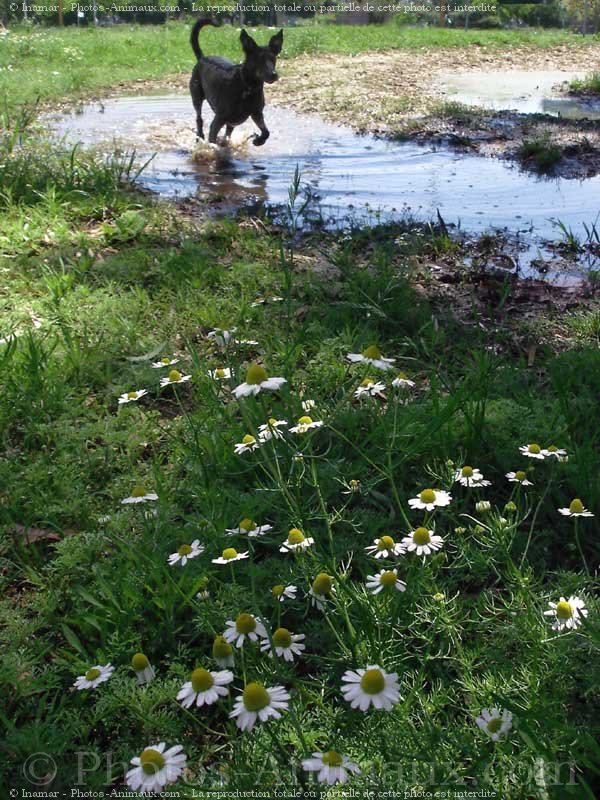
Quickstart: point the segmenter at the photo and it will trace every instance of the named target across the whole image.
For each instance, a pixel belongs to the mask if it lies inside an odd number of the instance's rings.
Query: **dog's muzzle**
[[[275,72],[270,76],[266,80],[267,83],[271,84],[277,81],[279,78],[278,74]]]

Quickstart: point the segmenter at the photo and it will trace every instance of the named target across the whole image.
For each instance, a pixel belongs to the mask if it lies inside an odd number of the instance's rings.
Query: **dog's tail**
[[[201,28],[207,25],[217,26],[210,18],[202,18],[195,23],[192,29],[190,38],[191,46],[198,61],[203,57],[203,54],[199,44],[199,35]]]

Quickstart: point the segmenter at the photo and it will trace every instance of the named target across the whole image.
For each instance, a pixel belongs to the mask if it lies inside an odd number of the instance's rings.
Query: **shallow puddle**
[[[443,90],[446,100],[496,110],[511,110],[526,114],[542,113],[569,119],[583,119],[600,120],[600,102],[568,96],[565,91],[572,80],[584,78],[586,74],[582,72],[548,71],[514,71],[459,72],[452,74],[445,80]]]
[[[297,164],[301,172],[302,181],[314,199],[313,213],[329,225],[385,220],[405,215],[424,220],[436,219],[438,210],[445,221],[465,232],[478,233],[502,230],[523,245],[516,258],[521,274],[540,276],[530,262],[544,252],[544,241],[558,239],[556,219],[577,235],[584,236],[584,226],[594,224],[600,211],[600,175],[586,180],[549,179],[533,176],[504,161],[408,143],[399,143],[356,134],[350,129],[324,122],[318,117],[269,106],[265,115],[272,135],[264,146],[256,149],[248,140],[256,129],[249,123],[235,130],[231,148],[217,148],[195,143],[193,107],[187,95],[120,97],[84,106],[79,112],[53,117],[49,124],[64,141],[108,150],[136,151],[140,159],[155,155],[138,180],[143,186],[165,197],[200,196],[212,201],[225,201],[230,208],[252,202],[270,206],[284,205]],[[569,282],[587,268],[581,264],[567,274],[550,272],[544,277]]]

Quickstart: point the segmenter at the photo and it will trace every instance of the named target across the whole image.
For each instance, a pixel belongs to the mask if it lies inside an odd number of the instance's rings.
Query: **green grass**
[[[584,79],[577,79],[572,81],[570,85],[570,89],[572,92],[586,94],[596,95],[600,94],[600,73],[596,72],[591,74]]]
[[[200,226],[122,185],[128,164],[44,150],[28,139],[23,150],[4,140],[0,226],[3,325],[0,352],[1,647],[3,788],[35,789],[40,775],[46,791],[121,786],[129,759],[157,741],[183,745],[191,770],[179,796],[202,797],[204,788],[272,791],[307,777],[298,765],[311,751],[337,749],[362,767],[353,788],[441,792],[486,789],[511,800],[593,798],[598,789],[598,607],[593,595],[598,554],[600,434],[596,423],[600,373],[596,323],[577,321],[578,347],[558,354],[541,344],[534,370],[514,355],[514,329],[504,328],[497,308],[488,308],[495,327],[456,321],[449,308],[434,311],[414,286],[414,255],[433,259],[449,246],[443,234],[418,226],[373,228],[319,239],[326,272],[310,271],[284,238],[229,220]],[[230,698],[206,709],[181,709],[175,695],[199,664],[214,669],[212,638],[242,611],[262,615],[271,630],[281,625],[305,636],[306,651],[295,664],[270,659],[253,644],[236,653],[232,696],[250,680],[292,689],[292,711],[243,735],[229,718]],[[352,711],[339,692],[344,671],[375,664],[398,674],[400,699],[391,713]],[[432,556],[374,560],[364,549],[382,534],[400,539],[425,520],[445,541]],[[235,456],[234,446],[271,416],[296,423],[306,399],[316,400],[311,416],[325,425],[304,435],[288,433],[253,452]],[[590,617],[576,632],[554,633],[544,611],[563,594],[585,597]],[[257,361],[288,382],[278,391],[236,401],[230,391]],[[495,744],[473,723],[482,708],[496,705],[514,712],[514,727]],[[451,490],[454,501],[431,516],[409,510],[407,501],[429,485]],[[396,362],[392,374],[350,365],[346,357],[375,343]],[[364,582],[383,567],[396,567],[407,591],[373,597]],[[324,612],[310,606],[306,592],[321,571],[332,576],[337,591]],[[173,356],[192,381],[161,390],[154,359]],[[117,671],[94,691],[71,691],[75,677],[110,661]],[[530,441],[567,448],[569,461],[526,459],[518,448]],[[467,463],[480,468],[493,485],[469,490],[454,483],[453,472]],[[278,548],[294,526],[316,541],[304,554],[281,554]],[[183,568],[168,566],[167,556],[197,538],[207,549]],[[141,650],[157,671],[149,687],[138,686],[129,662]],[[274,527],[262,538],[223,535],[246,517]],[[259,343],[221,348],[207,335],[214,327],[237,328],[237,336]],[[384,380],[386,399],[353,397],[366,373]],[[579,496],[597,517],[574,520],[556,513]],[[153,505],[121,505],[137,484],[159,495]],[[280,606],[270,592],[275,584],[297,585],[298,599]],[[211,561],[229,546],[250,556],[225,568]],[[525,490],[505,480],[506,471],[524,469],[534,485]],[[416,387],[400,391],[389,386],[398,369],[409,373]],[[147,387],[142,400],[118,406],[119,394]],[[217,384],[206,371],[230,366],[233,379]],[[284,299],[255,305],[256,297]]]
[[[161,26],[119,26],[109,29],[75,29],[13,28],[1,38],[0,57],[0,99],[5,98],[11,107],[19,103],[33,104],[38,98],[47,101],[67,96],[71,98],[106,87],[115,88],[119,82],[156,79],[169,75],[191,72],[193,57],[189,43],[190,24],[173,23]],[[558,44],[582,45],[581,38],[565,32],[541,30],[513,31],[468,31],[427,28],[402,28],[394,25],[378,26],[331,26],[302,27],[286,29],[283,59],[306,53],[350,53],[389,48],[456,47],[460,48],[478,46],[497,48],[520,45],[545,48]],[[217,53],[237,61],[240,57],[239,33],[230,26],[202,32],[202,45],[207,53]],[[261,44],[268,39],[268,31],[259,29],[255,36]],[[585,43],[598,41],[597,37],[586,37]]]
[[[533,166],[540,172],[546,172],[551,170],[562,158],[562,153],[560,147],[550,142],[546,136],[541,138],[530,140],[524,140],[518,150],[518,156],[526,165]]]

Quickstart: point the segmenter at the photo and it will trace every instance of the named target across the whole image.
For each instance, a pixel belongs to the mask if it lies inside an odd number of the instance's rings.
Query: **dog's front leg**
[[[266,126],[263,115],[262,111],[251,115],[253,121],[261,131],[260,135],[255,135],[252,143],[256,146],[261,146],[266,142],[270,135],[270,133]]]

